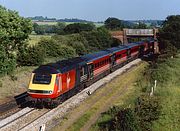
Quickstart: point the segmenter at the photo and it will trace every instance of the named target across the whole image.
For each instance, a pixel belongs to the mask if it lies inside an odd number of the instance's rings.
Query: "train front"
[[[57,71],[57,70],[50,66],[40,66],[38,69],[34,70],[31,76],[31,80],[30,81],[28,90],[28,94],[30,97],[30,101],[34,102],[35,103],[40,103],[42,104],[47,103],[47,104],[51,103],[53,99],[54,99],[59,96],[58,87],[60,84],[58,83],[61,76],[60,75]]]

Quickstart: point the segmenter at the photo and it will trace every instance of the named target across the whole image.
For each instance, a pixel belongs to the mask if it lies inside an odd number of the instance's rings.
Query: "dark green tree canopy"
[[[68,34],[77,33],[79,33],[83,31],[91,31],[95,29],[95,25],[91,23],[73,23],[75,24],[71,24],[67,25],[64,29],[64,32]]]
[[[11,72],[16,66],[16,55],[19,50],[20,49],[25,46],[25,41],[28,37],[32,30],[32,25],[30,20],[24,18],[19,16],[17,12],[9,10],[1,6],[0,7],[0,74],[6,74]]]
[[[161,44],[161,48],[171,49],[175,50],[173,49],[180,49],[180,15],[171,15],[173,16],[168,16],[163,24],[163,28],[160,30],[159,35],[159,39]]]
[[[17,12],[9,10],[1,6],[0,5],[0,44],[2,44],[6,51],[8,53],[15,50],[21,46],[23,42],[27,39],[29,34],[31,33],[32,29],[32,25],[30,21],[30,20],[24,18],[19,16]]]
[[[114,30],[118,29],[122,29],[123,28],[123,24],[121,20],[120,20],[116,18],[110,17],[104,22],[106,23],[104,23],[106,28],[109,29]]]

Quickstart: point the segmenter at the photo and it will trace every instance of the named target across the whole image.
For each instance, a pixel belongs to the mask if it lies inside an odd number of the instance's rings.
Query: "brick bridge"
[[[128,43],[128,39],[131,38],[152,38],[156,39],[156,35],[158,31],[158,29],[123,29],[123,31],[112,31],[111,33],[112,37],[113,37],[120,40],[123,44],[124,44]],[[155,52],[158,53],[159,51],[158,44],[159,43],[155,42]]]

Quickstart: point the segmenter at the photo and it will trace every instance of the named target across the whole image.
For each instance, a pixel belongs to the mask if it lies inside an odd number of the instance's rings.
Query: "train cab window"
[[[50,84],[52,76],[50,75],[52,74],[35,74],[33,78],[33,84]]]
[[[80,75],[83,76],[85,71],[83,66],[80,71]]]

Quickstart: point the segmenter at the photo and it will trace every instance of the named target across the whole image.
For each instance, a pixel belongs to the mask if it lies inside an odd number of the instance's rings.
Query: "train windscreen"
[[[33,84],[50,84],[52,76],[49,74],[34,74],[33,80]]]

